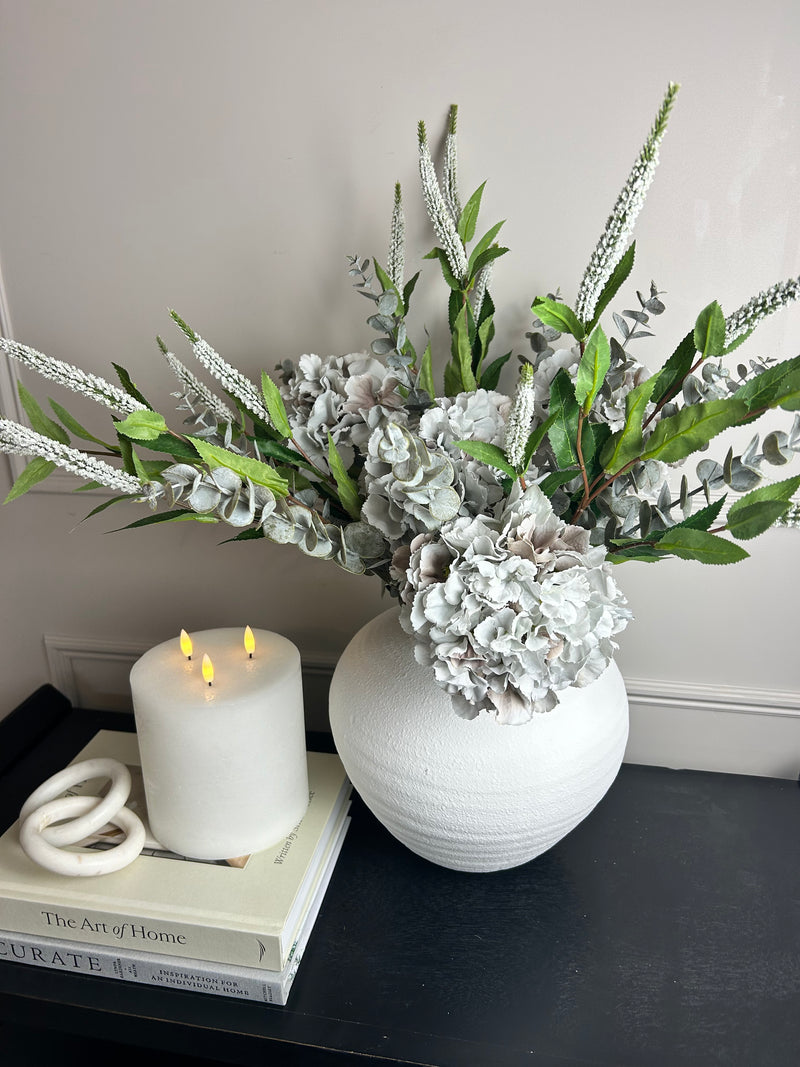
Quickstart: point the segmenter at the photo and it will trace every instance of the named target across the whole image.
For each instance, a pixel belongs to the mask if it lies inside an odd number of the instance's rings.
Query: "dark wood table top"
[[[0,963],[0,1027],[42,1027],[92,1041],[112,1040],[140,1048],[235,1064],[403,1063],[461,1067],[597,1065],[663,1067],[789,1067],[800,1062],[800,789],[791,781],[625,765],[604,801],[571,835],[533,862],[510,871],[472,876],[439,868],[405,850],[356,799],[351,828],[286,1008]],[[0,726],[0,819],[5,830],[30,790],[69,761],[99,728],[133,728],[126,715],[75,710],[51,687],[42,688]],[[327,735],[313,735],[311,746],[328,747]]]

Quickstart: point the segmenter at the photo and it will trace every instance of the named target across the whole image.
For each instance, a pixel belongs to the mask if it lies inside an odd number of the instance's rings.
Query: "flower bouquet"
[[[59,466],[115,493],[91,514],[123,500],[143,501],[154,511],[131,526],[188,520],[234,526],[237,540],[270,540],[334,562],[353,574],[374,574],[401,607],[401,622],[458,714],[471,719],[483,712],[512,725],[553,708],[564,688],[587,686],[605,672],[630,615],[614,576],[616,564],[678,557],[713,564],[730,564],[748,555],[741,543],[797,513],[793,500],[800,477],[765,480],[763,465],[784,465],[800,448],[800,419],[716,460],[704,453],[720,432],[753,422],[773,409],[800,411],[800,358],[734,364],[728,358],[765,317],[800,296],[800,279],[780,282],[726,316],[715,301],[702,309],[675,351],[653,373],[633,352],[665,309],[656,284],[636,293],[637,306],[610,311],[635,264],[631,233],[657,166],[659,149],[678,87],[671,83],[570,304],[554,293],[533,299],[531,326],[512,396],[498,391],[500,373],[511,355],[489,356],[495,329],[491,282],[494,262],[509,251],[497,243],[501,222],[477,236],[483,185],[462,205],[457,180],[456,107],[450,111],[441,178],[433,162],[423,122],[417,136],[422,195],[438,243],[429,255],[444,278],[450,338],[441,392],[436,385],[432,344],[414,347],[406,321],[420,274],[404,277],[404,221],[401,191],[396,187],[386,265],[351,256],[348,267],[354,288],[370,304],[367,322],[375,335],[368,352],[285,361],[256,384],[240,373],[173,311],[172,318],[215,387],[211,388],[157,339],[178,381],[183,427],[173,430],[119,365],[118,386],[9,339],[0,340],[4,353],[61,385],[98,400],[112,411],[111,441],[100,440],[54,400],[48,415],[22,386],[19,391],[31,427],[0,418],[0,450],[34,457],[14,485],[8,499],[19,496]],[[86,450],[71,446],[71,436],[90,443]]]

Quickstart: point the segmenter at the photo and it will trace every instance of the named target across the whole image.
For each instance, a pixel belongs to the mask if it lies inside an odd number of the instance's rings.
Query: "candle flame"
[[[209,686],[212,684],[214,677],[214,670],[212,662],[207,653],[204,653],[202,663],[202,673],[203,679],[207,682]]]
[[[255,649],[255,638],[251,627],[248,625],[245,630],[244,637],[244,644],[245,650],[251,658]]]
[[[193,651],[193,646],[192,641],[188,633],[183,628],[180,633],[180,648],[182,653],[189,659],[191,659]]]

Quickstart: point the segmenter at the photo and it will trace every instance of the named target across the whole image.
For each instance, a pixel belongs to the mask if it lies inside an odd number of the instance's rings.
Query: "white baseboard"
[[[625,762],[795,779],[800,775],[800,692],[791,692],[631,678],[625,679],[630,703],[630,732]],[[148,649],[146,645],[92,638],[45,635],[44,640],[52,684],[67,696],[75,706],[123,711],[131,709],[128,675],[134,662]],[[327,731],[326,693],[335,663],[321,656],[302,660],[308,728]]]

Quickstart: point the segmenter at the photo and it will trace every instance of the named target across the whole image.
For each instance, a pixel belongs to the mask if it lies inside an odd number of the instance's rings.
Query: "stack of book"
[[[215,862],[195,861],[163,851],[150,835],[143,854],[122,871],[93,878],[73,878],[54,874],[36,865],[21,849],[17,822],[0,839],[0,959],[172,988],[180,988],[281,1005],[285,1004],[341,849],[349,823],[350,784],[337,755],[308,752],[310,806],[297,828],[274,847],[247,857]],[[135,734],[101,730],[74,760],[113,756],[130,767],[135,782],[129,805],[147,822]],[[95,793],[103,783],[89,782],[69,791]],[[110,847],[102,838],[77,847]]]

